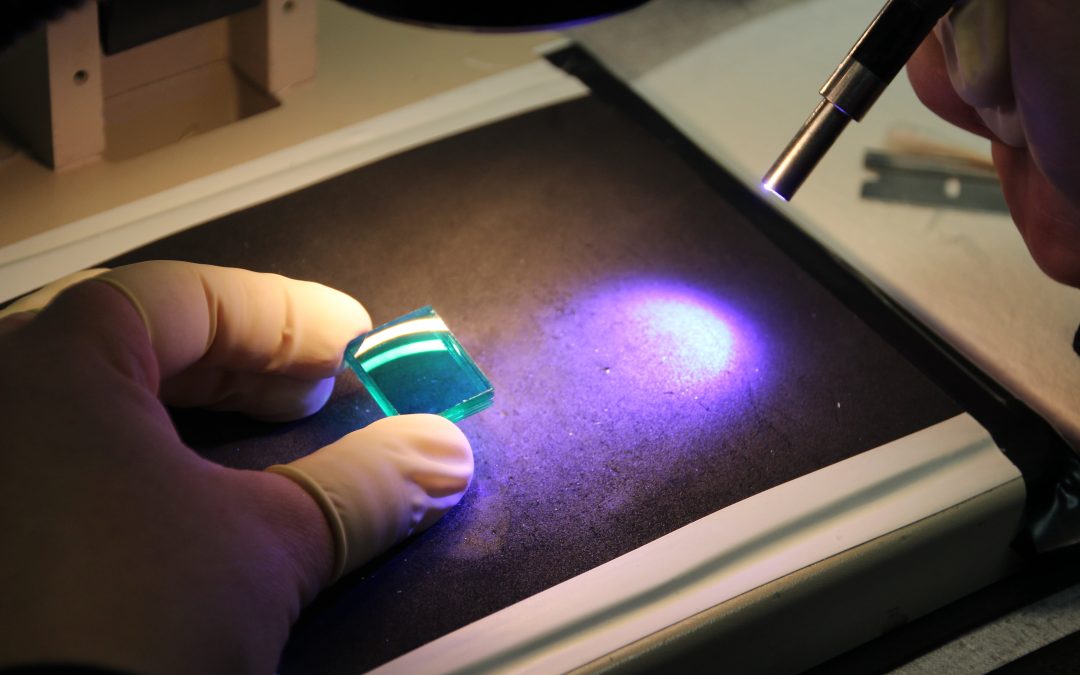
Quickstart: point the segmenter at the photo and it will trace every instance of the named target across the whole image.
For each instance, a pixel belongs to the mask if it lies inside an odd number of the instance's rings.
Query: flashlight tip
[[[770,180],[766,180],[762,182],[761,187],[766,191],[786,202],[789,201],[789,198],[777,190],[774,181]]]
[[[763,178],[762,185],[766,190],[786,201],[790,200],[825,153],[833,144],[850,119],[844,112],[826,100],[822,100],[798,132]]]

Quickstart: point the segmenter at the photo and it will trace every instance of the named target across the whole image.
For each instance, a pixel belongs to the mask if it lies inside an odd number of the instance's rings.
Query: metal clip
[[[890,152],[868,149],[863,165],[877,176],[863,183],[861,193],[864,198],[892,202],[901,202],[940,208],[1004,213],[1008,210],[998,177],[992,168],[965,158],[940,155]]]

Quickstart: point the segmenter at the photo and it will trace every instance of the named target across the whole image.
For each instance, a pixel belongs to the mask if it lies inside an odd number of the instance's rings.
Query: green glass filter
[[[438,414],[456,422],[490,406],[493,401],[493,386],[432,307],[428,306],[409,313],[374,329],[349,342],[344,358],[386,415],[418,413]]]

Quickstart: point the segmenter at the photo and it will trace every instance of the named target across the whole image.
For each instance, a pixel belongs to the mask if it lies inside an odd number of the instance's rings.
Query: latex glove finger
[[[55,281],[29,294],[18,299],[0,311],[0,335],[13,331],[31,320],[42,309],[46,306],[61,292],[70,286],[108,271],[106,268],[97,268],[73,273]]]
[[[214,367],[201,367],[196,365],[163,382],[159,394],[160,398],[177,407],[200,407],[213,410],[244,411],[253,417],[267,421],[287,421],[306,417],[320,410],[329,398],[334,388],[335,378],[313,379],[300,379],[285,375],[229,371]]]
[[[372,326],[364,308],[350,296],[317,283],[294,280],[278,275],[174,261],[154,261],[117,268],[97,278],[124,293],[143,317],[161,371],[163,400],[170,404],[226,406],[216,386],[229,380],[234,408],[253,415],[281,419],[283,407],[279,399],[259,394],[274,375],[316,383],[334,375],[341,367],[343,350],[349,341]],[[301,388],[286,380],[275,392],[295,391],[305,400],[296,402],[296,411],[310,415],[311,388],[323,392],[324,383]],[[180,377],[192,366],[202,370],[203,376]],[[228,377],[225,373],[261,374],[269,377]],[[275,404],[265,411],[259,405],[270,400]],[[220,371],[218,378],[205,375],[215,369]]]
[[[960,98],[974,109],[987,127],[1002,141],[1014,147],[1026,147],[1026,142],[1021,111],[1017,107],[1013,91],[1009,45],[1007,0],[974,0],[951,12],[936,25],[935,33],[941,43],[950,81]]]
[[[108,271],[106,268],[97,268],[73,273],[52,282],[33,292],[18,299],[7,307],[0,311],[0,321],[13,314],[39,311],[51,302],[60,292],[77,283],[100,275]]]
[[[273,466],[266,470],[284,475],[299,484],[319,503],[330,525],[335,545],[334,581],[410,535],[426,529],[458,502],[468,486],[473,472],[473,459],[468,440],[456,426],[444,418],[433,415],[404,415],[382,419],[290,464]]]

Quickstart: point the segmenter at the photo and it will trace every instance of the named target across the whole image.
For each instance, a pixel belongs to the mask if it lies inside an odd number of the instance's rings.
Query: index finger
[[[370,318],[361,304],[346,294],[318,283],[295,280],[280,275],[176,261],[153,261],[117,268],[97,278],[125,294],[143,318],[163,380],[177,374],[196,364],[255,373],[281,374],[306,380],[333,376],[341,366],[343,350],[350,340],[371,328]]]

